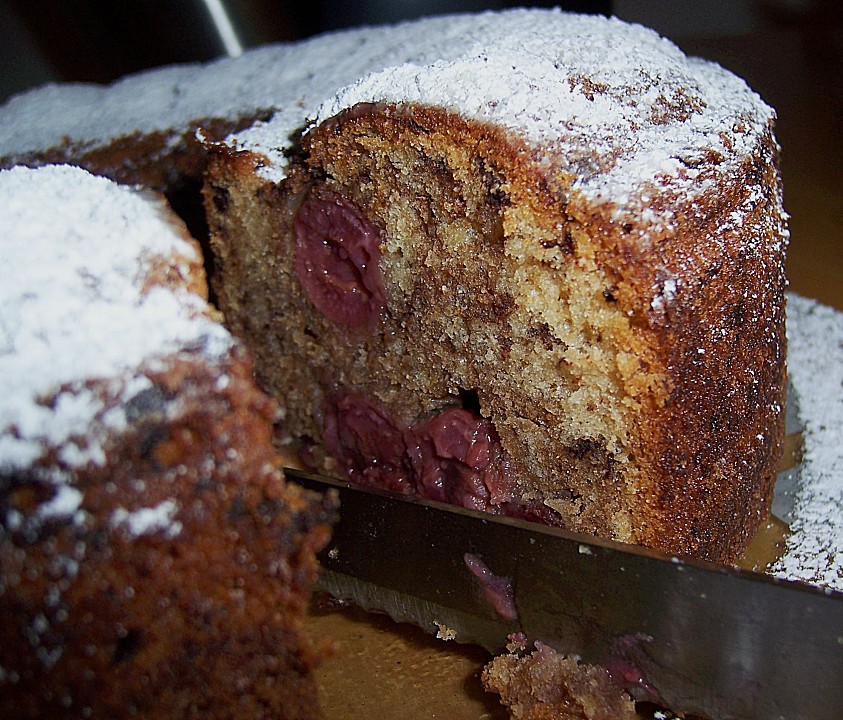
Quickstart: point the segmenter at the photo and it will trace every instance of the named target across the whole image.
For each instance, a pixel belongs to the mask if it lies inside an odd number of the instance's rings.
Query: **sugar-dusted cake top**
[[[388,28],[368,28],[345,31],[294,43],[275,44],[249,50],[241,56],[204,63],[172,65],[130,75],[109,85],[74,83],[51,83],[13,97],[0,108],[0,157],[19,157],[65,144],[75,151],[103,147],[118,138],[159,132],[176,136],[192,124],[212,118],[229,119],[250,117],[261,111],[291,110],[303,125],[308,111],[343,85],[348,84],[373,68],[382,67],[386,57],[401,63],[408,56],[401,43],[404,34]],[[432,25],[446,29],[446,21],[431,20]]]
[[[13,99],[0,112],[0,156],[19,155],[67,142],[78,147],[92,147],[124,135],[181,129],[200,119],[244,117],[258,110],[277,110],[274,120],[238,135],[232,143],[267,155],[276,177],[283,176],[284,154],[298,130],[316,118],[324,118],[360,101],[414,102],[438,106],[504,126],[543,149],[562,143],[565,151],[553,160],[577,176],[577,187],[593,196],[623,204],[641,183],[657,177],[694,189],[703,158],[722,158],[721,173],[733,172],[732,164],[755,148],[774,113],[743,81],[712,63],[686,57],[677,47],[648,29],[613,19],[548,10],[513,10],[503,12],[435,17],[390,26],[356,29],[325,35],[302,42],[269,46],[209,64],[166,68],[130,77],[106,88],[90,86],[49,86]]]
[[[676,46],[644,27],[597,16],[567,14],[557,11],[517,11],[500,15],[483,15],[467,25],[473,30],[462,43],[451,45],[433,62],[423,60],[381,70],[340,91],[319,110],[323,118],[361,101],[395,101],[439,105],[510,128],[540,148],[561,147],[561,169],[576,176],[575,185],[584,191],[622,201],[640,183],[658,175],[695,177],[693,170],[705,154],[713,151],[728,161],[733,154],[742,159],[752,152],[772,112],[740,79],[712,63],[686,57]]]
[[[138,372],[138,367],[188,346],[200,346],[210,358],[227,351],[232,342],[227,332],[209,318],[206,301],[186,288],[188,264],[200,262],[199,253],[168,219],[162,206],[137,192],[69,166],[50,166],[35,171],[19,167],[0,172],[0,419],[0,471],[27,467],[41,456],[46,447],[59,448],[58,462],[68,467],[104,460],[96,437],[86,437],[82,446],[71,439],[87,434],[88,424],[104,411],[100,396],[85,389],[86,380],[113,380],[116,397],[130,397],[150,382]],[[175,290],[149,283],[164,263],[171,264],[170,278],[177,277]],[[125,425],[125,418],[118,408],[98,420],[117,430]]]
[[[316,111],[316,120],[323,120],[360,102],[415,103],[440,107],[507,128],[533,144],[559,170],[575,175],[574,186],[596,200],[606,199],[621,205],[645,183],[658,178],[686,186],[688,192],[698,191],[699,167],[715,157],[721,173],[730,173],[757,149],[760,139],[773,117],[773,111],[740,79],[715,64],[685,56],[674,44],[641,26],[599,16],[570,14],[555,10],[518,10],[453,17],[446,28],[423,21],[394,28],[392,32],[403,38],[397,56],[391,48],[373,59],[369,73],[331,94]],[[276,166],[284,164],[277,144],[301,126],[301,114],[283,113],[267,124],[239,135],[241,146],[268,154]]]

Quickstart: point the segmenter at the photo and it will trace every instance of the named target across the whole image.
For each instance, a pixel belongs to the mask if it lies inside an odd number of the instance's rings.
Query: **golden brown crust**
[[[432,108],[363,104],[311,130],[286,179],[277,187],[253,173],[260,157],[220,150],[211,158],[206,195],[221,269],[217,289],[230,327],[257,350],[257,372],[264,385],[284,400],[286,430],[302,442],[316,441],[316,460],[330,470],[332,459],[319,457],[325,401],[333,394],[351,392],[371,398],[400,425],[412,425],[476,392],[482,414],[493,421],[522,498],[542,501],[574,529],[715,560],[734,559],[766,514],[781,442],[784,370],[782,236],[774,140],[770,134],[745,162],[743,178],[725,185],[713,169],[702,169],[712,188],[691,203],[667,187],[652,187],[651,211],[674,218],[670,224],[617,216],[614,206],[594,204],[571,187],[571,177],[550,173],[540,153],[500,129]],[[388,299],[379,329],[371,336],[343,329],[314,309],[294,274],[295,217],[304,198],[326,192],[344,196],[383,232],[381,265]],[[724,221],[739,212],[741,223]]]
[[[617,280],[612,292],[630,307],[658,367],[663,369],[670,391],[664,403],[655,405],[641,428],[638,453],[659,480],[657,490],[646,501],[655,503],[655,524],[641,529],[641,542],[666,549],[679,546],[687,553],[720,560],[733,559],[746,546],[761,521],[768,517],[778,463],[782,451],[786,353],[784,249],[777,147],[769,127],[754,155],[745,160],[740,174],[728,183],[717,182],[714,189],[688,207],[667,192],[660,197],[661,209],[673,212],[674,222],[670,234],[651,235],[646,254],[633,254],[624,238],[637,230],[629,226],[618,228],[592,214],[592,223],[607,228],[601,256]],[[668,302],[652,304],[652,288],[663,286],[665,277],[675,278],[684,289]],[[748,203],[751,207],[736,225],[724,221]]]

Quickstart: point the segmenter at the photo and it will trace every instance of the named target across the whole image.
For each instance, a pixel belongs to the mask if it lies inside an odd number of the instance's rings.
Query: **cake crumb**
[[[584,664],[574,657],[562,655],[547,645],[537,642],[533,653],[525,656],[510,654],[498,656],[485,667],[482,674],[483,685],[489,691],[498,693],[513,720],[636,720],[635,704],[631,697],[614,683],[608,672],[602,667]]]
[[[433,620],[437,628],[436,638],[447,641],[455,640],[457,636],[456,630],[437,620]]]

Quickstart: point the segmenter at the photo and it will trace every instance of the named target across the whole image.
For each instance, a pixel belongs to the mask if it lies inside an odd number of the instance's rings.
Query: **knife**
[[[669,709],[717,720],[839,720],[843,706],[843,593],[725,566],[676,557],[648,549],[374,489],[287,469],[287,478],[313,490],[338,493],[341,513],[331,541],[319,557],[323,570],[319,587],[339,599],[350,600],[364,609],[383,611],[399,622],[411,622],[443,638],[481,645],[494,654],[503,652],[512,638],[540,641],[565,654],[605,666],[636,700],[653,702]]]

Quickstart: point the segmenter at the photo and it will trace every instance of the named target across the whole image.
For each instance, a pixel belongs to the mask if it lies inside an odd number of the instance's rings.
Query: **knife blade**
[[[358,486],[289,469],[287,478],[313,490],[337,492],[341,511],[331,542],[319,557],[323,570],[320,587],[335,597],[350,600],[364,609],[383,611],[399,622],[411,622],[446,639],[481,645],[493,653],[502,652],[512,636],[545,643],[560,652],[605,666],[635,699],[659,703],[669,709],[719,720],[837,720],[843,703],[843,593],[724,566],[670,556],[656,551]]]

